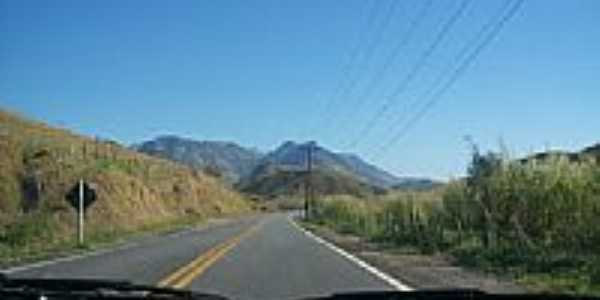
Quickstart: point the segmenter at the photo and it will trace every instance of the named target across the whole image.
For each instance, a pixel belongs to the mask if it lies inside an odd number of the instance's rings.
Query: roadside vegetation
[[[356,235],[375,242],[428,254],[437,253],[451,254],[462,265],[512,277],[533,291],[544,292],[564,292],[580,294],[600,294],[600,167],[593,156],[548,155],[541,159],[513,160],[503,153],[481,154],[475,146],[467,178],[452,181],[444,187],[434,191],[397,193],[383,197],[362,199],[346,196],[331,197],[319,200],[312,211],[312,222],[330,227],[341,233]]]
[[[169,230],[175,227],[201,222],[208,218],[238,214],[249,211],[251,205],[237,193],[223,185],[218,178],[169,161],[152,157],[138,153],[109,140],[85,137],[29,120],[11,113],[0,111],[0,266],[37,258],[52,252],[73,249],[76,230],[76,213],[65,200],[65,194],[81,178],[96,185],[98,200],[86,211],[86,236],[90,246],[145,231]]]

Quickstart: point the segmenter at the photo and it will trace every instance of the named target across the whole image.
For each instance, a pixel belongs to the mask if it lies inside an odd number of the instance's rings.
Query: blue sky
[[[286,140],[315,140],[337,151],[352,151],[399,175],[420,175],[444,178],[463,175],[469,154],[464,137],[470,136],[485,149],[496,149],[501,139],[515,156],[548,148],[574,150],[600,141],[600,1],[562,1],[528,0],[456,82],[416,124],[386,150],[381,150],[402,126],[400,121],[413,117],[439,74],[456,66],[458,51],[472,42],[478,30],[500,13],[506,0],[472,1],[398,96],[390,96],[415,66],[444,24],[463,2],[434,0],[429,7],[421,0],[265,1],[0,1],[0,107],[74,131],[133,143],[168,132],[199,139],[234,141],[267,151]],[[386,102],[391,104],[367,135],[360,132]],[[398,46],[400,50],[384,72],[380,71]],[[412,38],[405,39],[417,19]]]

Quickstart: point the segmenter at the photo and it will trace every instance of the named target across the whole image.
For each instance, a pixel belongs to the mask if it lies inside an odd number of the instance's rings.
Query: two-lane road
[[[295,299],[305,297],[360,290],[390,290],[391,286],[363,268],[310,237],[296,227],[285,214],[271,214],[202,229],[185,231],[170,235],[148,238],[131,245],[94,255],[13,271],[10,275],[17,277],[83,277],[124,279],[139,283],[171,286],[218,294],[235,299]]]

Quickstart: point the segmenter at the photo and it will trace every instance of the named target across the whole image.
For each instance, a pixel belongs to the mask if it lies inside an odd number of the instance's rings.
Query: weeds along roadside
[[[490,153],[484,155],[474,153],[467,177],[452,181],[440,190],[425,192],[398,192],[382,197],[359,199],[346,196],[329,197],[318,201],[312,214],[316,223],[330,227],[341,233],[357,235],[374,242],[383,243],[396,247],[410,247],[427,254],[439,252],[451,254],[463,265],[487,271],[511,275],[534,290],[600,294],[600,167],[592,158],[573,159],[563,156],[554,156],[541,160],[512,160],[500,154]]]

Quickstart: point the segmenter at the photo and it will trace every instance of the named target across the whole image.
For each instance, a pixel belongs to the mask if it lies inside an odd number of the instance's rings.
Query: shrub
[[[585,273],[590,283],[598,284],[600,273],[598,250],[600,246],[600,168],[596,161],[586,158],[574,159],[568,156],[550,155],[543,159],[511,160],[505,155],[494,153],[481,154],[475,149],[466,179],[451,182],[445,186],[441,194],[420,192],[414,193],[403,193],[366,200],[339,197],[321,200],[316,218],[319,223],[328,225],[342,232],[352,233],[374,240],[395,245],[410,245],[424,252],[449,251],[465,264],[494,269],[548,274]]]

